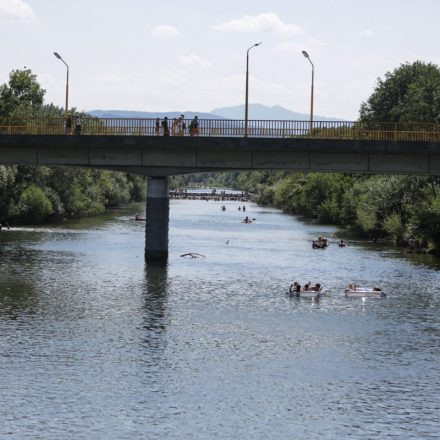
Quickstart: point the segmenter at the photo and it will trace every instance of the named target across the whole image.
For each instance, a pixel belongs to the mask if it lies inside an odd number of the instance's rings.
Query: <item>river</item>
[[[341,233],[337,228],[304,223],[277,210],[247,204],[246,216],[258,219],[252,224],[239,223],[245,215],[237,210],[238,202],[171,201],[170,224],[170,257],[167,267],[147,267],[144,262],[144,223],[129,221],[130,216],[144,213],[141,204],[115,210],[102,217],[55,226],[16,229],[0,233],[0,439],[192,439],[435,439],[440,431],[440,321],[439,260],[429,256],[407,256],[400,250],[359,241],[341,249],[334,244],[324,250],[312,250],[311,239],[324,234],[335,244]],[[284,293],[293,280],[320,282],[333,293],[319,301],[290,298]],[[362,284],[381,284],[388,293],[387,299],[345,299],[342,288],[352,280]],[[181,258],[182,253],[202,253],[206,258]]]

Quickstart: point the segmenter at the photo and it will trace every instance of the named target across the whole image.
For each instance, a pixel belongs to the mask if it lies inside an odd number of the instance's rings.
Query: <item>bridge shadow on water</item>
[[[159,348],[162,344],[162,335],[166,330],[168,319],[167,309],[168,295],[168,265],[166,262],[156,263],[145,264],[144,272],[145,278],[144,297],[145,319],[144,317],[143,327],[146,331],[144,342],[146,347],[154,349]]]

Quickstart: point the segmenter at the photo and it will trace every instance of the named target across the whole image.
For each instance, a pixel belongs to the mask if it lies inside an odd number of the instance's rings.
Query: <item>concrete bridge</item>
[[[188,173],[236,170],[279,170],[384,174],[382,173],[440,175],[440,130],[438,126],[431,126],[388,124],[361,125],[355,122],[315,122],[312,129],[305,121],[250,121],[247,133],[243,132],[243,121],[215,120],[201,120],[196,134],[170,129],[170,136],[164,136],[156,128],[154,120],[106,120],[93,118],[86,121],[80,135],[71,135],[64,125],[62,119],[39,120],[20,125],[0,125],[0,164],[11,164],[91,167],[132,173],[148,176],[146,244],[145,253],[146,259],[166,258],[168,251],[168,223],[169,217],[168,176]]]

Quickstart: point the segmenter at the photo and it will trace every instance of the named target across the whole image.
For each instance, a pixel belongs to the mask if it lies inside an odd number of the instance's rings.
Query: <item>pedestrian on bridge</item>
[[[72,118],[69,112],[66,117],[64,122],[65,126],[65,133],[68,134],[72,134],[71,130],[72,128]]]
[[[181,114],[180,117],[180,126],[179,135],[184,137],[186,128],[185,118],[183,114]]]
[[[168,119],[166,116],[162,122],[162,127],[164,137],[165,136],[169,136],[170,132],[169,131],[169,124]]]
[[[172,135],[175,136],[179,133],[179,129],[180,125],[178,118],[174,118],[173,120],[172,127]]]
[[[198,136],[199,134],[199,125],[198,116],[195,116],[190,125],[190,136]]]
[[[156,118],[155,125],[155,135],[158,136],[160,135],[160,118]]]
[[[81,119],[79,115],[77,115],[75,121],[75,134],[80,135],[81,133]]]

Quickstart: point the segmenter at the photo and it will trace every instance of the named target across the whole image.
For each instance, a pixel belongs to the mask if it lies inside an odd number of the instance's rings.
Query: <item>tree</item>
[[[4,84],[0,86],[0,119],[13,118],[19,118],[33,114],[42,108],[45,91],[38,82],[35,74],[29,69],[13,70],[10,74],[8,84]]]
[[[431,123],[440,122],[440,69],[436,64],[417,62],[403,64],[392,72],[387,72],[383,80],[379,78],[376,88],[368,100],[361,105],[360,112],[360,120],[366,122],[392,122]]]
[[[31,185],[22,192],[16,206],[11,207],[12,215],[18,219],[22,223],[40,223],[43,221],[53,213],[53,207],[50,201],[41,189],[34,185]]]

